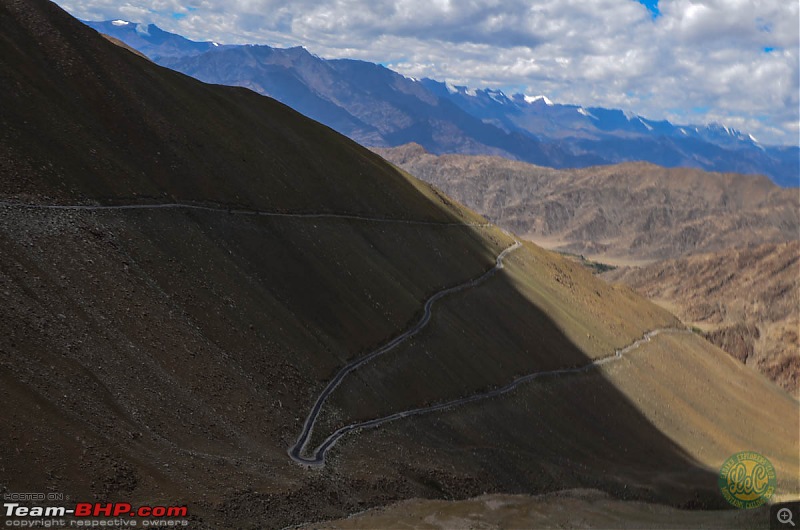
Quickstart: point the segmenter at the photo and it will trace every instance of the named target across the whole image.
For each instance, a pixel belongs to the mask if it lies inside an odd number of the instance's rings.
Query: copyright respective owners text
[[[189,511],[187,505],[173,505],[143,504],[139,505],[128,502],[85,502],[62,493],[54,492],[42,493],[19,492],[2,494],[2,528],[124,528],[128,527],[143,528],[181,528],[189,527]]]

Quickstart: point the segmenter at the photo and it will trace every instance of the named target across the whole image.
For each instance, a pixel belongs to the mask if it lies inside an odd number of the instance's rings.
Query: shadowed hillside
[[[798,352],[798,239],[800,203],[795,190],[780,189],[764,178],[657,167],[647,164],[626,164],[565,172],[489,157],[433,156],[414,144],[395,149],[377,150],[389,160],[442,189],[499,224],[543,245],[594,259],[602,272],[608,263],[624,266],[603,275],[607,280],[624,282],[673,311],[684,321],[708,331],[707,338],[735,357],[757,369],[797,396]]]
[[[470,397],[539,371],[561,371],[502,395],[348,434],[333,448],[325,465],[313,469],[293,462],[288,455],[319,392],[343,366],[390,341],[419,320],[427,299],[486,273],[515,239],[433,188],[388,165],[373,153],[278,103],[242,89],[206,85],[164,69],[115,46],[44,0],[0,0],[0,75],[10,88],[0,92],[0,308],[0,394],[3,398],[0,489],[4,491],[62,491],[78,499],[189,506],[193,528],[268,528],[332,518],[411,497],[464,498],[485,492],[538,493],[593,486],[613,496],[695,508],[725,506],[716,484],[718,467],[730,453],[745,448],[766,453],[778,469],[781,492],[798,492],[792,473],[797,466],[797,404],[771,383],[727,360],[719,349],[676,328],[675,317],[625,288],[608,286],[574,263],[529,244],[515,251],[492,278],[438,300],[427,326],[404,343],[349,375],[324,406],[314,435],[354,421],[439,401]],[[673,364],[691,366],[691,386]],[[749,420],[744,427],[729,424],[734,411]],[[721,403],[734,403],[729,415],[717,414]],[[667,328],[663,335],[642,337],[656,328]],[[691,432],[683,431],[681,418],[692,421]]]
[[[221,90],[159,67],[112,46],[74,19],[62,17],[53,20],[30,16],[7,23],[1,38],[3,72],[8,74],[0,123],[0,184],[6,196],[21,199],[36,194],[55,200],[103,199],[107,202],[134,199],[204,201],[213,199],[219,203],[290,211],[321,210],[447,220],[450,215],[431,208],[426,198],[399,173],[351,141],[294,112],[286,106],[243,89]],[[4,2],[6,19],[16,2]]]

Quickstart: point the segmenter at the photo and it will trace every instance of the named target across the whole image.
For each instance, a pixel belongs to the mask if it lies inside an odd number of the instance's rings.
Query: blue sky
[[[153,24],[196,40],[288,46],[303,45],[321,57],[350,57],[382,63],[406,75],[433,78],[471,87],[512,88],[530,95],[544,94],[556,102],[619,108],[654,119],[666,119],[680,123],[719,122],[752,134],[764,143],[800,144],[799,8],[797,0],[298,0],[292,2],[265,0],[55,0],[78,18],[94,20],[122,19]]]
[[[660,11],[658,7],[658,0],[639,0],[639,2],[647,8],[650,12],[652,18],[656,18],[660,15]]]

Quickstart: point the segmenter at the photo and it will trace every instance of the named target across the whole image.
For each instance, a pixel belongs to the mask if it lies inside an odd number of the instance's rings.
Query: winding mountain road
[[[497,256],[495,266],[479,276],[457,285],[438,291],[425,302],[421,318],[405,331],[388,342],[362,357],[350,362],[341,369],[321,392],[304,422],[303,428],[296,442],[288,451],[290,457],[296,462],[309,465],[322,465],[324,461],[324,452],[327,448],[322,451],[318,448],[312,458],[306,458],[301,455],[310,439],[314,425],[325,401],[347,375],[361,366],[381,355],[385,354],[415,335],[429,323],[432,313],[432,308],[435,302],[448,295],[477,286],[489,279],[499,270],[503,268],[503,261],[508,254],[521,247],[521,242],[516,242],[504,250]],[[333,440],[330,445],[337,441]]]
[[[662,333],[691,334],[691,330],[676,328],[660,328],[646,333],[643,337],[610,355],[595,360],[582,366],[548,371],[536,372],[518,378],[504,386],[487,392],[474,395],[432,405],[399,412],[383,417],[348,425],[337,430],[326,438],[313,452],[310,457],[301,457],[300,452],[303,448],[301,444],[302,436],[289,452],[290,456],[294,461],[309,466],[319,467],[324,466],[326,452],[332,447],[345,435],[356,430],[377,427],[386,423],[400,419],[444,410],[505,394],[515,389],[521,385],[542,377],[575,374],[588,371],[602,365],[621,360],[624,355],[650,341],[654,337]],[[310,432],[308,417],[303,433]],[[315,405],[317,415],[320,408]],[[308,442],[306,438],[302,445]],[[320,399],[318,403],[321,407]]]
[[[441,222],[378,217],[356,214],[330,213],[299,213],[256,210],[218,206],[208,206],[189,203],[165,203],[114,205],[47,205],[5,201],[0,201],[0,206],[16,208],[44,210],[79,211],[111,211],[134,210],[165,210],[176,209],[205,211],[238,215],[286,218],[322,219],[341,219],[372,222],[434,226],[447,226],[490,227],[491,223]]]
[[[479,276],[452,287],[437,292],[425,301],[421,318],[416,323],[402,333],[366,355],[345,365],[326,386],[318,397],[307,417],[295,444],[288,451],[289,456],[296,462],[307,466],[320,467],[324,465],[326,452],[348,433],[361,429],[372,428],[400,419],[444,410],[505,394],[521,385],[542,377],[581,373],[602,365],[622,359],[624,355],[662,333],[692,334],[690,330],[675,328],[663,328],[650,331],[641,338],[615,353],[578,367],[532,373],[518,378],[504,386],[490,391],[428,406],[406,410],[383,417],[351,424],[340,428],[330,435],[307,457],[302,456],[311,437],[314,427],[325,401],[346,376],[366,363],[392,350],[418,333],[430,322],[433,305],[439,300],[451,294],[480,285],[503,268],[503,262],[507,255],[522,246],[518,240],[513,245],[505,249],[497,256],[495,266]],[[155,210],[180,209],[206,211],[239,215],[292,218],[323,219],[342,219],[371,222],[442,226],[490,227],[489,223],[440,222],[366,216],[357,214],[325,213],[296,213],[254,210],[187,203],[170,203],[107,205],[53,205],[33,204],[0,200],[0,207],[46,210],[79,211]],[[203,456],[216,457],[203,452]]]

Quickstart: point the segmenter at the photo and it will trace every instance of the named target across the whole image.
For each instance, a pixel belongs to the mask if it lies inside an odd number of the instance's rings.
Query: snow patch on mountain
[[[623,110],[555,103],[543,95],[526,95],[517,91],[507,95],[497,88],[475,88],[427,79],[408,78],[421,84],[420,92],[414,92],[419,101],[412,102],[414,119],[424,120],[433,111],[445,126],[459,127],[472,121],[475,133],[465,131],[463,145],[478,153],[471,142],[481,143],[483,137],[493,136],[499,148],[520,159],[546,165],[551,162],[549,151],[536,145],[526,145],[524,137],[533,136],[542,142],[551,142],[555,153],[553,160],[581,167],[586,165],[645,158],[652,163],[668,165],[677,160],[695,160],[704,169],[767,174],[783,185],[797,185],[797,148],[778,149],[759,145],[755,137],[719,123],[678,125],[665,120],[651,120]],[[96,29],[129,43],[164,66],[220,84],[238,84],[243,76],[260,76],[267,85],[274,81],[250,65],[236,63],[236,68],[245,72],[232,78],[216,62],[219,51],[231,52],[234,63],[240,51],[253,46],[227,46],[213,42],[195,42],[164,31],[155,26],[117,19],[103,22],[86,22]],[[300,111],[315,112],[314,118],[324,123],[341,121],[338,113],[331,119],[328,109],[320,110],[312,104],[297,103],[290,99]],[[395,105],[396,90],[390,84],[376,88],[377,99]],[[358,91],[359,79],[344,79],[351,72],[347,70],[335,73],[343,79],[343,88],[330,89],[335,96],[352,85]],[[341,131],[361,140],[362,128],[347,122]],[[377,119],[367,124],[379,131],[401,126],[392,122],[388,125]],[[632,155],[627,141],[639,141],[647,148]],[[438,107],[428,102],[439,98],[450,99],[456,106]],[[297,49],[274,49],[274,56],[297,56]],[[673,145],[664,144],[660,139],[665,136],[682,139]],[[431,149],[445,149],[438,140],[429,140]],[[299,71],[314,67],[304,63],[291,65]],[[264,64],[271,67],[280,61],[271,56]],[[525,133],[523,137],[505,137],[517,132]],[[587,121],[575,116],[572,111],[591,119]],[[204,59],[203,55],[210,50],[218,50]],[[407,138],[424,143],[425,138]],[[591,132],[590,138],[582,133],[586,130]],[[459,144],[446,149],[461,149]],[[490,132],[486,125],[497,128]],[[318,62],[325,61],[312,55]]]
[[[531,96],[525,95],[523,100],[527,103],[532,104],[538,101],[542,101],[548,106],[553,106],[554,104],[550,99],[543,95]]]
[[[500,90],[496,90],[488,89],[486,92],[489,97],[495,101],[501,104],[506,104],[508,101],[508,99],[504,93]]]

